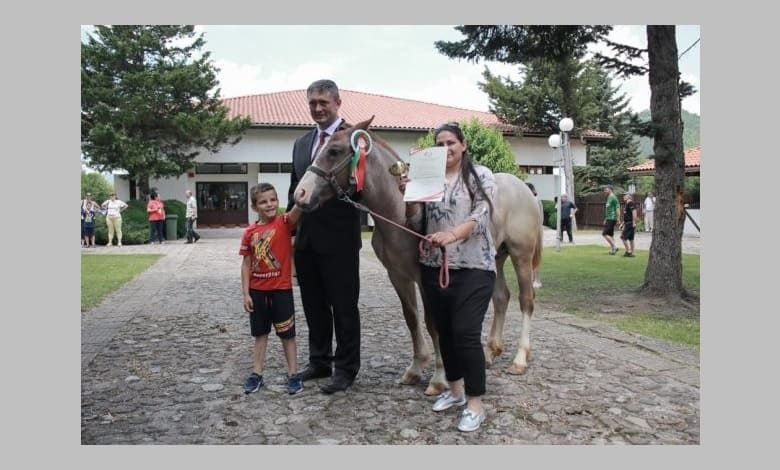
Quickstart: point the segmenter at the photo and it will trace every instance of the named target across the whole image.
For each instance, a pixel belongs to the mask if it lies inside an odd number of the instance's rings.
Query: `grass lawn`
[[[541,306],[591,319],[607,322],[623,330],[680,343],[699,348],[699,320],[698,301],[695,312],[681,305],[671,305],[664,299],[653,299],[638,295],[636,291],[643,283],[649,252],[637,249],[635,258],[622,257],[623,249],[615,256],[608,255],[606,247],[586,245],[563,246],[560,252],[545,247],[540,272],[543,287],[536,291],[537,301]],[[700,285],[700,256],[683,254],[683,283],[686,289],[698,297]],[[517,286],[511,263],[507,262],[505,268],[508,283],[516,302]]]
[[[96,305],[109,294],[116,290],[152,265],[162,256],[154,254],[132,255],[81,255],[81,311],[85,312]]]

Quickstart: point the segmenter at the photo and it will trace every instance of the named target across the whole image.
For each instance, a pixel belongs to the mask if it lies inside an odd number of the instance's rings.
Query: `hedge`
[[[149,223],[146,208],[147,202],[136,200],[127,201],[128,207],[122,214],[122,219],[123,245],[145,244],[149,242]],[[185,204],[177,200],[164,200],[166,215],[173,214],[178,215],[177,224],[177,235],[180,239],[186,235],[186,222],[185,218],[186,208]],[[107,244],[108,232],[105,217],[98,214],[95,221],[96,228],[95,233],[96,244],[103,245]]]

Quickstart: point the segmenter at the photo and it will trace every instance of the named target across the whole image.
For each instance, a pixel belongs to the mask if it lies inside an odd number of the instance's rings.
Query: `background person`
[[[84,200],[82,201],[81,212],[83,239],[83,245],[86,247],[95,247],[95,217],[100,208],[100,207],[96,202],[91,199],[91,194],[87,193]]]
[[[158,193],[154,191],[150,193],[150,199],[147,205],[148,218],[150,225],[150,243],[152,243],[156,240],[161,244],[164,242],[164,224],[165,218],[164,203],[161,201]]]
[[[573,201],[570,201],[567,194],[561,194],[561,208],[560,206],[561,222],[560,231],[558,235],[560,240],[563,241],[563,233],[564,231],[568,234],[569,243],[573,244],[572,229],[572,219],[576,213],[577,208]]]
[[[196,242],[200,239],[200,235],[195,231],[195,227],[197,219],[197,202],[191,190],[185,190],[186,206],[186,211],[185,215],[186,219],[186,236],[187,240],[186,243],[192,243]]]
[[[656,199],[652,192],[649,192],[644,200],[644,227],[646,232],[653,232],[654,216],[654,211],[655,203]]]
[[[624,196],[624,202],[623,219],[620,225],[622,231],[621,236],[626,252],[624,253],[624,257],[634,257],[635,222],[637,219],[637,211],[631,195],[627,193]]]
[[[610,247],[609,255],[613,255],[620,249],[615,246],[614,239],[614,229],[617,222],[619,207],[619,203],[618,199],[614,194],[613,189],[611,185],[606,185],[603,190],[607,195],[607,199],[605,205],[605,212],[604,227],[602,233],[602,235],[608,243]]]
[[[103,202],[101,206],[106,212],[106,223],[108,231],[108,237],[107,246],[112,246],[114,235],[116,232],[117,246],[122,247],[122,221],[121,212],[125,210],[128,206],[125,202],[118,200],[115,192],[110,194],[110,199]]]

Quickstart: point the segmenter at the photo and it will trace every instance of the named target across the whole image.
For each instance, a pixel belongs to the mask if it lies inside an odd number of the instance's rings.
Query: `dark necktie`
[[[312,156],[311,160],[313,161],[316,157],[324,144],[325,141],[328,135],[327,132],[323,131],[319,133],[319,141],[317,146]]]

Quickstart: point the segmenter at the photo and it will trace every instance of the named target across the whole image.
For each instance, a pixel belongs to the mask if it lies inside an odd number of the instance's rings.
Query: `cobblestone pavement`
[[[489,417],[478,432],[465,434],[456,430],[458,411],[432,412],[433,398],[422,394],[433,369],[427,368],[421,383],[410,387],[397,383],[411,356],[411,341],[387,276],[366,242],[361,256],[361,281],[362,368],[354,385],[346,391],[324,396],[314,382],[307,382],[305,391],[292,397],[285,393],[285,369],[278,337],[271,336],[265,370],[266,388],[246,396],[240,388],[251,367],[252,342],[240,300],[238,239],[204,237],[199,243],[186,245],[179,241],[161,245],[90,249],[94,253],[165,253],[156,264],[82,316],[82,374],[81,439],[83,444],[692,444],[699,444],[699,353],[685,347],[622,332],[605,325],[538,307],[530,331],[535,354],[525,375],[515,377],[505,372],[517,347],[519,309],[515,298],[510,305],[506,329],[507,351],[488,372],[485,404]],[[307,327],[295,289],[300,366],[305,366],[307,355]],[[483,335],[492,316],[489,311]]]

